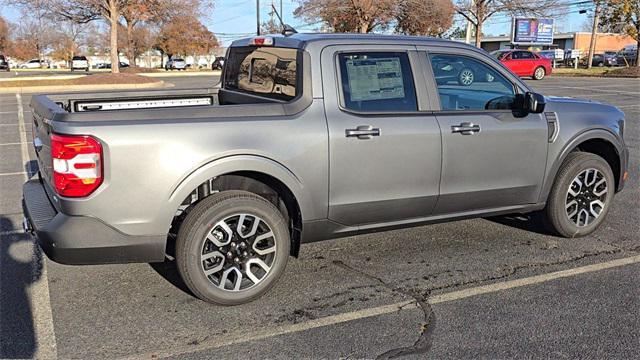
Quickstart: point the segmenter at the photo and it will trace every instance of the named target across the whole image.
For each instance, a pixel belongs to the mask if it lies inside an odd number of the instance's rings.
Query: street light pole
[[[256,0],[256,26],[257,26],[256,30],[256,34],[259,36],[261,32],[260,29],[260,0]]]
[[[599,23],[600,9],[600,1],[596,0],[595,3],[594,19],[592,32],[591,37],[589,53],[587,63],[587,68],[590,69],[592,68],[592,63],[596,45],[597,35]]]

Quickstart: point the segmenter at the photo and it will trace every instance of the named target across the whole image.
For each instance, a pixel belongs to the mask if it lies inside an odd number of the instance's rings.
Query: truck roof
[[[433,45],[455,46],[468,48],[477,50],[477,48],[466,43],[450,40],[438,38],[422,36],[398,35],[372,34],[348,33],[298,33],[286,36],[279,34],[268,34],[240,39],[232,42],[231,47],[243,46],[247,46],[251,45],[251,40],[257,37],[269,37],[274,38],[274,45],[280,47],[298,48],[303,49],[312,43],[326,43],[324,45],[344,44],[357,42],[359,44],[363,43],[384,44]]]

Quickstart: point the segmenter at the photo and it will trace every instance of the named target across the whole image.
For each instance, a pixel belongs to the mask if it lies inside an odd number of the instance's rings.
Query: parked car
[[[10,65],[8,60],[4,55],[0,54],[0,70],[9,71],[10,71]]]
[[[224,57],[220,56],[221,57],[216,57],[211,66],[212,70],[222,70],[224,65],[225,59]]]
[[[540,57],[552,60],[555,58],[556,54],[555,50],[543,50],[536,53],[540,56]]]
[[[71,63],[70,68],[72,72],[75,70],[83,70],[88,72],[90,68],[90,65],[88,59],[84,56],[74,56],[71,61]]]
[[[508,68],[517,75],[523,77],[531,77],[536,80],[541,80],[547,75],[551,74],[552,70],[552,59],[542,57],[531,51],[521,50],[498,50],[491,53]]]
[[[37,59],[32,59],[28,61],[19,65],[20,70],[21,69],[31,69],[48,68],[49,66],[47,62],[43,60]]]
[[[604,65],[607,66],[616,66],[618,65],[617,60],[617,52],[613,51],[606,51],[603,53],[604,61]]]
[[[111,63],[99,63],[94,67],[97,69],[111,69]],[[119,63],[119,67],[122,68],[126,68],[130,66],[128,63],[120,62]]]
[[[165,65],[165,70],[186,70],[187,66],[186,61],[180,58],[177,58],[173,59],[169,59]]]
[[[175,259],[181,277],[195,296],[215,304],[234,305],[254,300],[268,291],[282,274],[290,255],[297,256],[302,243],[458,219],[540,211],[557,234],[567,237],[587,236],[601,225],[626,180],[629,154],[624,142],[625,114],[613,105],[571,98],[544,97],[482,49],[462,43],[421,37],[351,34],[295,34],[241,39],[231,43],[220,88],[76,94],[34,95],[31,101],[38,175],[24,184],[25,231],[34,234],[50,260],[70,264],[87,264],[164,261],[167,255]],[[442,65],[491,75],[492,81],[439,81],[434,75]]]
[[[630,45],[626,46],[618,52],[616,59],[618,65],[625,66],[630,66],[635,64],[637,60],[638,51],[637,45]]]
[[[605,59],[603,54],[594,54],[593,57],[592,62],[592,66],[600,67],[604,67],[605,65]],[[587,66],[588,61],[588,57],[585,57],[580,60],[581,65]]]

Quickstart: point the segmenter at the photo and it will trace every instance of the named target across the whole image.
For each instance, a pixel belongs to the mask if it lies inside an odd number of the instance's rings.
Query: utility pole
[[[256,31],[256,33],[259,37],[260,33],[260,0],[256,0],[256,27],[257,25]]]
[[[279,13],[281,18],[284,18],[283,7],[283,0],[280,0],[279,7]]]
[[[467,19],[466,32],[466,37],[465,42],[468,44],[472,43],[471,42],[472,25],[471,21]],[[472,0],[471,3],[471,7],[475,6],[474,5],[474,0]]]
[[[587,63],[587,68],[590,69],[592,68],[592,64],[594,53],[595,52],[597,35],[599,23],[600,9],[600,1],[596,0],[595,3],[594,19],[592,32],[591,37],[590,46]]]

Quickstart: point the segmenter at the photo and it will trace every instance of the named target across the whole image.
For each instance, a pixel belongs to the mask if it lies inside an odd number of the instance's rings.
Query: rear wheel
[[[546,75],[546,69],[545,71],[544,67],[541,66],[536,68],[533,75],[533,79],[538,80],[542,80]]]
[[[615,187],[613,172],[606,161],[597,155],[589,153],[576,152],[569,155],[561,167],[556,178],[547,203],[546,214],[550,224],[556,232],[565,237],[578,237],[588,235],[597,229],[606,216],[614,195]]]
[[[205,198],[190,211],[180,228],[176,243],[176,259],[179,271],[185,283],[196,296],[205,301],[222,305],[236,305],[252,301],[267,292],[275,283],[285,269],[290,249],[290,239],[286,221],[282,214],[272,203],[257,195],[243,191],[226,191]]]

